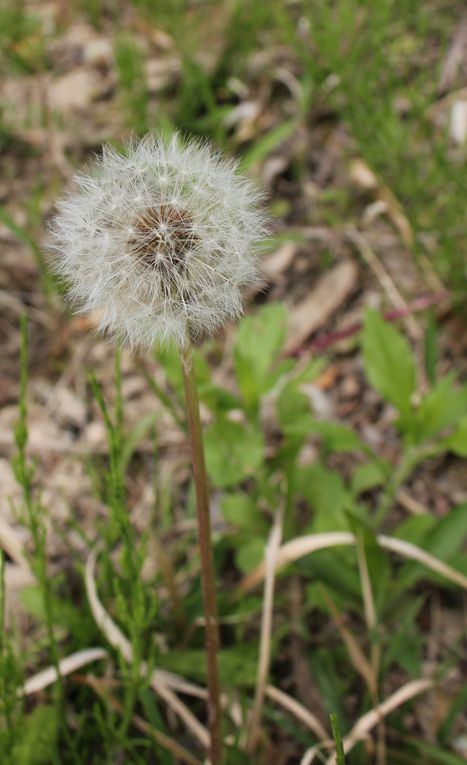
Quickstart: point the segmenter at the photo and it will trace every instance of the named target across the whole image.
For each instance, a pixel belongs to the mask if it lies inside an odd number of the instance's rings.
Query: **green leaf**
[[[214,412],[227,411],[233,409],[237,409],[241,408],[241,403],[239,398],[226,389],[212,383],[198,384],[199,399],[205,404]]]
[[[256,469],[262,464],[264,447],[262,433],[248,426],[237,423],[221,417],[208,429],[205,435],[205,449],[207,469],[210,478],[216,487],[223,488],[235,485],[245,479],[254,475]]]
[[[343,743],[338,721],[336,714],[332,713],[330,716],[331,728],[336,750],[336,765],[345,765],[345,757]]]
[[[252,687],[256,684],[256,651],[242,645],[231,650],[220,650],[219,655],[219,669],[222,682],[228,685]],[[175,672],[195,680],[204,680],[206,676],[205,650],[190,649],[170,651],[166,654],[158,653],[158,667],[170,671]]]
[[[388,476],[388,472],[383,463],[374,461],[365,463],[356,466],[353,472],[351,482],[352,492],[354,496],[358,496],[381,486],[386,482]]]
[[[411,676],[420,676],[423,642],[420,631],[416,622],[419,613],[425,601],[425,596],[412,597],[404,599],[402,606],[399,605],[396,611],[396,618],[391,625],[391,629],[387,629],[387,641],[382,656],[382,669],[386,673],[393,664],[399,666]]]
[[[423,399],[416,414],[417,436],[419,441],[432,438],[447,428],[455,425],[466,411],[467,403],[467,390],[463,388],[454,388],[453,383],[455,379],[454,375],[448,375],[441,380]]]
[[[384,594],[389,578],[389,565],[386,552],[381,547],[378,543],[376,536],[370,527],[360,516],[353,512],[348,512],[349,524],[358,542],[362,546],[364,554],[377,611],[381,612]]]
[[[271,374],[271,367],[282,349],[286,332],[286,312],[284,306],[277,304],[271,304],[261,308],[255,315],[246,317],[241,323],[236,334],[234,350],[234,361],[237,383],[247,407],[255,407],[261,395],[271,388],[277,378]]]
[[[265,541],[259,538],[255,538],[244,543],[237,549],[235,557],[236,564],[243,573],[247,573],[257,566],[264,558],[265,548]]]
[[[467,417],[463,417],[452,435],[444,442],[447,448],[455,454],[461,457],[467,457]]]
[[[342,452],[351,451],[351,452],[365,450],[365,445],[355,431],[348,427],[336,422],[321,420],[312,420],[309,432],[321,436],[323,447],[328,451]]]
[[[348,521],[344,512],[352,505],[352,500],[343,483],[342,479],[338,473],[328,469],[318,463],[314,463],[299,470],[297,478],[297,492],[303,496],[310,504],[314,513],[312,525],[312,532],[323,532],[348,529]]]
[[[365,316],[362,337],[363,358],[366,374],[371,384],[383,398],[394,405],[403,417],[408,417],[411,412],[411,398],[415,390],[416,378],[416,372],[414,360],[408,344],[404,337],[391,325],[383,320],[379,314],[372,310],[368,310]]]
[[[262,137],[255,141],[252,148],[245,154],[241,162],[240,168],[243,172],[254,164],[260,161],[273,152],[279,145],[283,141],[288,137],[297,126],[297,122],[294,118],[285,122],[280,122],[279,125],[271,130]]]
[[[463,504],[453,509],[444,517],[438,521],[430,516],[417,516],[399,527],[397,531],[397,536],[418,545],[431,554],[446,563],[450,563],[457,568],[457,561],[452,560],[463,546],[467,537],[467,505]],[[425,567],[415,563],[406,563],[401,569],[398,581],[400,588],[406,587],[422,578],[439,580],[437,575],[427,571]]]
[[[291,381],[284,386],[277,400],[277,413],[279,422],[285,434],[304,436],[308,434],[311,426],[312,418],[310,400],[308,396],[301,392],[295,381]]]
[[[21,742],[15,747],[13,760],[18,765],[49,765],[54,760],[53,755],[56,745],[58,724],[57,711],[53,706],[44,704],[35,707],[29,715],[23,720]]]
[[[225,520],[233,525],[237,526],[242,531],[254,533],[264,533],[267,529],[267,524],[265,519],[259,511],[251,497],[244,493],[237,493],[224,495],[221,500],[220,507],[221,512]]]

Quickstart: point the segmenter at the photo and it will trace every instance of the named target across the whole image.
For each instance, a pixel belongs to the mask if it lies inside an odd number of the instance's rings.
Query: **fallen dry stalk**
[[[355,536],[349,532],[329,532],[298,537],[283,545],[278,552],[276,560],[276,571],[280,571],[288,565],[304,556],[322,549],[338,546],[347,546],[356,544]],[[383,548],[419,563],[467,591],[467,577],[457,570],[413,544],[396,538],[384,535],[377,535],[377,542]],[[239,596],[251,590],[263,580],[265,575],[264,563],[260,563],[257,567],[244,578],[240,584],[237,591]]]
[[[326,730],[316,716],[296,700],[281,690],[271,685],[267,685],[265,689],[266,696],[274,702],[281,706],[311,730],[318,739],[326,739],[328,735]]]
[[[434,687],[434,681],[427,678],[412,681],[403,686],[379,705],[368,712],[359,719],[350,732],[343,740],[344,752],[347,754],[356,744],[367,736],[368,732],[378,724],[381,719],[385,717],[397,708],[414,697]],[[334,754],[327,760],[326,765],[335,765],[336,761]]]
[[[131,719],[134,726],[144,734],[153,738],[163,747],[172,753],[179,760],[190,765],[202,765],[201,761],[194,756],[178,743],[161,732],[156,730],[137,714],[132,714]],[[78,681],[91,687],[102,699],[119,713],[123,714],[123,707],[119,701],[107,692],[108,683],[101,679],[93,676],[75,677]]]
[[[102,631],[109,643],[115,648],[119,650],[126,661],[132,663],[133,655],[131,644],[105,610],[99,599],[95,579],[95,570],[98,548],[94,548],[88,557],[85,568],[85,583],[89,604],[96,624]],[[151,687],[183,722],[205,749],[209,748],[209,734],[207,730],[194,716],[186,706],[175,694],[171,688],[171,681],[175,676],[162,670],[152,670],[150,681]],[[142,661],[140,669],[142,676],[147,676],[149,669],[146,663]],[[186,687],[190,684],[179,678]]]
[[[260,730],[261,717],[270,662],[272,622],[274,601],[274,591],[276,564],[277,555],[281,545],[283,526],[284,509],[282,504],[277,512],[266,548],[264,560],[265,570],[265,580],[260,638],[259,655],[255,696],[250,722],[247,750],[252,753],[256,746]]]
[[[92,662],[104,659],[108,657],[108,652],[104,649],[99,647],[84,649],[72,654],[59,661],[58,667],[60,677],[64,677],[73,673]],[[40,691],[56,682],[59,678],[55,666],[49,666],[29,678],[24,684],[21,690],[22,694],[27,696]]]

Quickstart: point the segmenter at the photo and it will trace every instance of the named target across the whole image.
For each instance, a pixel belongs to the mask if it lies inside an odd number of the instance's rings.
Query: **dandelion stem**
[[[214,571],[208,489],[198,397],[191,346],[186,346],[181,353],[188,421],[188,430],[195,486],[198,527],[198,538],[201,566],[201,576],[204,606],[206,651],[208,687],[208,709],[210,740],[210,757],[211,765],[220,765],[222,758],[219,678],[218,667],[219,636],[217,619]]]

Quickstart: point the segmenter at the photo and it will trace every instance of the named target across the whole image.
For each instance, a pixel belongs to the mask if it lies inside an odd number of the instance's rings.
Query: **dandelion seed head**
[[[157,344],[173,341],[182,346],[190,339],[200,339],[215,332],[225,321],[237,319],[241,311],[244,291],[256,280],[261,240],[266,232],[265,216],[261,209],[261,195],[248,180],[237,172],[236,163],[224,158],[205,142],[194,140],[184,141],[176,134],[168,143],[153,135],[131,143],[124,154],[105,146],[102,155],[88,171],[75,177],[77,190],[68,193],[58,204],[58,212],[51,225],[55,269],[68,282],[70,296],[80,313],[97,312],[100,317],[99,329],[109,332],[134,348],[148,349]]]

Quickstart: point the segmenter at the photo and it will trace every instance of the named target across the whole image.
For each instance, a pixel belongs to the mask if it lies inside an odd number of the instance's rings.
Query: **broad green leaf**
[[[411,398],[415,390],[416,378],[415,363],[407,341],[393,326],[383,320],[379,314],[372,310],[368,310],[365,316],[362,337],[363,358],[366,374],[371,384],[383,398],[394,405],[404,418],[411,414]]]
[[[337,422],[321,420],[312,420],[309,432],[320,436],[322,441],[323,447],[328,451],[342,452],[351,451],[360,451],[366,448],[357,433],[350,428]]]
[[[416,414],[417,431],[416,435],[419,441],[432,438],[447,428],[455,425],[466,412],[467,404],[467,390],[463,388],[453,388],[454,375],[448,375],[439,382],[423,399]]]
[[[460,421],[455,431],[445,442],[446,448],[461,457],[467,457],[467,417],[463,417]]]
[[[255,407],[261,395],[271,388],[276,379],[271,373],[271,367],[281,351],[285,339],[286,327],[286,310],[281,304],[271,304],[261,308],[256,314],[243,319],[237,331],[234,349],[234,360],[237,383],[247,407]]]
[[[428,552],[442,561],[457,567],[458,561],[453,559],[462,548],[467,538],[467,505],[463,504],[449,511],[446,516],[438,520],[428,516],[417,516],[399,527],[397,531],[397,536],[418,545]],[[437,578],[436,574],[433,574],[418,564],[410,562],[403,565],[398,580],[399,587],[405,587],[422,578]],[[425,533],[421,532],[425,526]]]
[[[300,560],[297,564],[299,571],[309,580],[311,575],[317,581],[323,584],[328,588],[334,590],[331,594],[337,605],[341,598],[347,609],[350,603],[353,608],[358,608],[361,604],[361,590],[356,562],[355,549],[343,547],[336,547],[330,550],[320,550]],[[323,611],[328,612],[327,606],[321,601]]]
[[[247,573],[257,566],[264,558],[266,541],[264,539],[256,538],[247,541],[238,548],[235,555],[235,560],[238,567],[243,573]]]
[[[456,552],[460,550],[467,540],[467,504],[462,504],[452,509],[429,530],[424,541],[423,547],[433,555],[444,561],[448,561]]]
[[[385,483],[388,477],[389,464],[385,468],[384,463],[373,461],[357,465],[353,472],[351,482],[352,492],[354,496],[358,496],[381,486]]]
[[[264,533],[267,529],[267,525],[266,520],[259,511],[251,497],[245,493],[237,493],[233,494],[227,494],[222,497],[220,507],[221,512],[226,521],[236,526],[243,531],[254,533]]]
[[[216,487],[223,488],[234,485],[249,477],[253,476],[256,469],[262,464],[264,447],[262,433],[248,426],[237,423],[221,417],[208,429],[205,435],[205,448],[207,468],[209,476]]]
[[[241,403],[238,397],[223,387],[210,383],[198,385],[199,398],[204,403],[214,412],[226,411],[228,410],[241,408]]]
[[[291,434],[301,436],[308,435],[312,420],[311,407],[309,398],[300,390],[295,381],[291,381],[284,386],[277,400],[277,413],[280,424],[283,430],[287,434]]]
[[[219,652],[219,669],[222,682],[228,685],[251,687],[255,685],[256,679],[256,648],[250,649],[243,644],[237,648],[229,650],[224,649]],[[204,680],[206,676],[205,650],[190,649],[182,649],[158,654],[158,667],[181,675],[194,680]]]
[[[297,492],[303,496],[309,503],[313,511],[312,532],[323,532],[348,529],[348,521],[344,512],[353,504],[351,498],[344,485],[339,473],[328,469],[318,463],[314,463],[301,469],[298,473],[297,484]]]
[[[398,665],[412,676],[418,676],[421,672],[421,665],[423,642],[416,620],[420,610],[425,602],[425,596],[411,597],[403,600],[403,607],[397,607],[396,616],[391,625],[391,630],[387,630],[387,641],[382,656],[382,666],[384,671],[388,671],[393,664]]]

